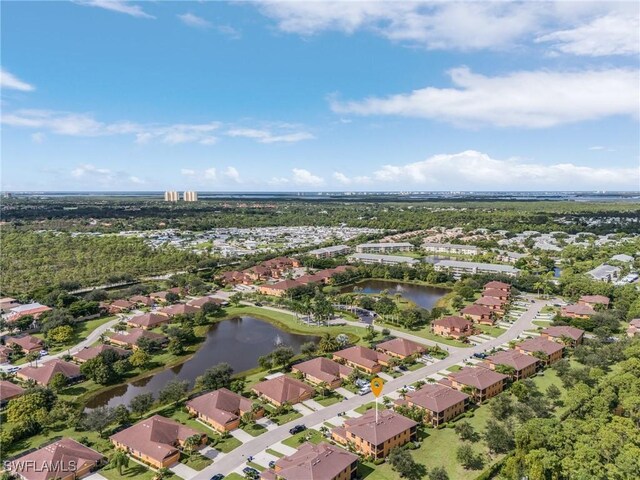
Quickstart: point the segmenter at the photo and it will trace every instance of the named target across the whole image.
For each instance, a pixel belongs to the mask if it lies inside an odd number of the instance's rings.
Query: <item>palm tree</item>
[[[184,449],[187,451],[189,456],[190,456],[194,449],[200,444],[201,438],[199,435],[192,435],[187,438],[184,443]]]
[[[328,389],[328,385],[327,383],[323,381],[318,384],[318,387],[323,398],[324,400],[327,391]]]
[[[129,464],[129,457],[124,451],[117,449],[111,457],[109,464],[113,466],[111,467],[117,468],[120,476],[122,477],[123,475],[122,471],[123,467],[128,468]]]

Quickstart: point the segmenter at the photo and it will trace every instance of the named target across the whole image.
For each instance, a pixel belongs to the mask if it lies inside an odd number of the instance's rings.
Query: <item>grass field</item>
[[[506,329],[498,327],[486,325],[478,325],[480,324],[474,326],[479,329],[485,334],[493,337],[497,337],[501,335],[506,332]]]
[[[297,448],[303,443],[308,441],[312,443],[317,444],[324,440],[325,438],[319,431],[312,429],[308,429],[304,431],[294,435],[282,441],[283,444],[293,448]]]

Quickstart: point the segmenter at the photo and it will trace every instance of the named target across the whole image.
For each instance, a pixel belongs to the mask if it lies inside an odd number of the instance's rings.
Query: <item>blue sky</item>
[[[294,2],[136,2],[101,0],[81,0],[74,2],[2,2],[2,190],[138,190],[193,189],[204,191],[502,190],[640,190],[639,76],[640,10],[638,2],[470,3]]]

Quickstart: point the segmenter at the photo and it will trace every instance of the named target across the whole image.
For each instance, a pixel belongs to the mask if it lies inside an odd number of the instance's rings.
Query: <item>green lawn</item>
[[[269,417],[270,419],[279,425],[283,425],[290,422],[294,420],[302,417],[302,415],[298,412],[294,410],[288,413],[282,415]]]
[[[251,424],[243,426],[242,429],[244,431],[255,437],[256,437],[267,431],[267,429],[263,426],[256,423]]]
[[[340,395],[335,393],[331,394],[333,395],[328,395],[323,398],[321,396],[314,398],[315,401],[324,406],[329,406],[340,402],[345,398]]]
[[[545,321],[535,320],[531,322],[540,327],[546,328],[550,326],[552,322],[550,321]]]
[[[87,338],[88,334],[92,332],[97,328],[104,324],[117,318],[116,316],[107,316],[77,323],[72,338],[67,342],[61,345],[52,345],[48,350],[50,354],[53,354],[61,352],[77,344]],[[44,334],[40,333],[35,333],[33,336],[44,339]]]
[[[284,457],[285,455],[277,451],[270,448],[266,448],[265,452],[274,456],[280,458]]]
[[[478,324],[474,326],[483,332],[482,333],[493,337],[497,337],[501,335],[506,332],[506,329],[498,327],[486,325],[482,325]]]
[[[317,444],[326,439],[319,431],[312,429],[308,429],[282,441],[283,444],[293,448],[297,448],[303,443],[307,441],[312,443]]]
[[[447,367],[447,371],[452,372],[456,372],[462,369],[463,368],[459,365],[454,365],[448,368]]]
[[[228,453],[243,444],[242,442],[230,435],[228,438],[224,439],[219,436],[214,436],[214,438],[218,439],[217,443],[212,447],[223,453]]]
[[[150,470],[142,465],[130,460],[129,463],[129,467],[123,469],[122,476],[116,468],[104,468],[98,472],[109,480],[118,480],[124,478],[129,478],[139,480],[152,480],[154,477],[154,473]],[[171,474],[171,478],[177,478],[175,475]]]
[[[196,452],[195,452],[190,456],[183,454],[181,456],[180,462],[198,471],[202,470],[213,463],[212,460]]]
[[[387,322],[378,319],[376,321],[376,325],[386,326],[390,329],[401,331],[423,338],[437,342],[441,344],[464,348],[469,348],[472,346],[455,340],[446,338],[432,333],[427,325],[419,329],[413,330],[408,329],[402,326]]]
[[[368,410],[375,407],[375,403],[377,402],[373,401],[375,402],[370,402],[366,404],[361,405],[361,406],[354,409],[357,413],[363,414],[364,413]],[[380,405],[379,408],[381,408]]]

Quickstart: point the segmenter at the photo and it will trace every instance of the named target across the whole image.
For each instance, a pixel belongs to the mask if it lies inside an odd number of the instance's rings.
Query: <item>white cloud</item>
[[[134,135],[137,143],[144,144],[154,140],[173,145],[183,143],[199,143],[205,145],[210,145],[216,142],[216,138],[213,134],[220,126],[220,122],[212,122],[204,124],[173,124],[169,125],[141,124],[126,121],[120,122],[108,123],[97,121],[91,115],[43,110],[20,110],[3,115],[2,123],[9,126],[38,129],[45,129],[55,134],[62,135],[85,137],[91,137],[121,135]]]
[[[209,180],[216,180],[217,178],[217,173],[216,168],[211,167],[205,170],[203,175],[204,179]]]
[[[141,185],[147,183],[139,177],[123,171],[114,171],[108,168],[100,167],[90,164],[82,164],[71,170],[70,175],[75,179],[82,182],[86,186],[87,182],[93,182],[105,186],[119,186],[124,183],[128,183],[132,185]]]
[[[192,169],[186,169],[184,168],[180,170],[181,174],[187,176],[192,176],[196,175],[196,171]]]
[[[0,68],[0,89],[8,89],[22,91],[26,92],[35,90],[34,86],[28,83],[21,80],[14,75],[4,69]]]
[[[289,179],[285,177],[272,177],[267,183],[270,185],[285,185],[289,183]]]
[[[315,138],[313,135],[307,132],[295,132],[275,134],[268,130],[263,129],[243,128],[234,128],[227,131],[225,135],[232,137],[240,137],[253,139],[259,142],[268,144],[273,143],[292,143]]]
[[[513,49],[533,40],[558,42],[553,47],[556,51],[582,55],[605,55],[638,53],[637,2],[478,2],[413,1],[409,2],[362,1],[315,2],[275,0],[261,2],[258,7],[262,13],[275,21],[280,30],[287,33],[309,36],[326,31],[337,31],[348,35],[364,30],[391,40],[421,46],[428,49],[452,49],[465,51],[483,49]]]
[[[129,179],[130,182],[134,184],[145,184],[146,182],[138,177],[136,176],[130,176]]]
[[[603,150],[606,148],[603,146],[591,146],[593,147],[589,147],[589,150],[596,151]]]
[[[590,56],[627,55],[638,55],[640,51],[640,20],[638,12],[634,13],[624,12],[615,12],[595,18],[591,22],[569,29],[557,31],[537,37],[535,41],[539,43],[550,42],[553,51],[576,55]]]
[[[71,171],[71,176],[78,178],[83,177],[89,175],[94,175],[104,177],[108,177],[112,175],[112,170],[105,168],[99,168],[94,165],[90,164],[82,164]]]
[[[120,13],[123,13],[134,17],[152,19],[157,18],[145,12],[141,6],[132,4],[125,0],[74,0],[76,4],[85,6],[96,7]]]
[[[292,171],[292,182],[298,185],[319,186],[324,183],[324,179],[321,177],[315,175],[305,169],[294,168]]]
[[[334,172],[333,174],[333,178],[340,183],[344,185],[352,184],[351,183],[351,179],[344,174],[340,172]]]
[[[225,169],[224,174],[224,176],[229,179],[237,183],[241,183],[241,179],[240,175],[238,171],[235,167],[229,166]]]
[[[34,143],[38,143],[38,144],[42,143],[45,139],[46,137],[43,133],[39,132],[38,132],[31,134],[31,138]]]
[[[196,28],[211,28],[211,23],[205,19],[189,12],[184,14],[176,15],[185,25]]]
[[[640,168],[589,167],[566,163],[548,165],[525,162],[519,159],[498,160],[480,152],[470,150],[459,153],[435,155],[423,161],[402,165],[385,165],[372,173],[372,177],[378,184],[426,187],[435,190],[474,190],[496,190],[505,189],[510,190],[561,189],[578,190],[636,188],[640,181]]]
[[[470,126],[486,124],[502,127],[522,127],[539,128],[618,115],[637,117],[639,112],[640,93],[637,87],[640,78],[637,70],[624,69],[594,70],[573,72],[531,71],[520,71],[501,76],[490,77],[474,73],[465,66],[449,71],[454,88],[427,87],[407,93],[381,98],[371,97],[361,101],[342,102],[332,99],[331,106],[335,113],[365,115],[391,115],[435,119]]]
[[[241,31],[229,25],[217,25],[215,28],[219,33],[228,37],[228,38],[236,40],[242,37]]]

